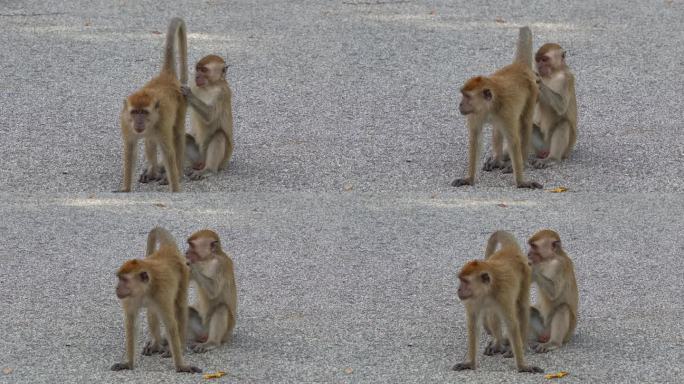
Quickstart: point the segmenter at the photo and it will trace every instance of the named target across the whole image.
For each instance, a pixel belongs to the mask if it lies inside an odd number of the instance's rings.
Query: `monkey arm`
[[[222,286],[219,281],[219,278],[213,278],[206,276],[200,272],[198,268],[195,267],[191,268],[192,277],[206,292],[208,296],[212,299],[217,297],[220,293]]]
[[[566,114],[568,107],[568,99],[563,95],[567,95],[567,91],[563,89],[560,95],[540,81],[539,86],[540,93],[539,94],[539,98],[541,102],[550,106],[554,111],[554,112],[560,116],[564,116]]]
[[[550,278],[544,275],[541,270],[535,268],[533,271],[533,279],[539,286],[551,299],[551,300],[555,300],[559,298],[562,292],[561,285],[559,280],[557,274],[555,274]]]

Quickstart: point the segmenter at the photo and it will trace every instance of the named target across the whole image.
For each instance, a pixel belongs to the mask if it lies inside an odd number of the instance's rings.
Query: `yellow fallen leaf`
[[[227,373],[223,371],[218,371],[215,373],[208,373],[203,375],[203,378],[206,379],[210,379],[219,378],[225,375]]]
[[[568,188],[564,187],[557,187],[555,188],[546,190],[548,191],[546,192],[556,193],[560,193],[568,191]]]
[[[164,208],[166,207],[166,205],[162,203],[154,203],[153,205],[157,207]]]
[[[2,370],[3,374],[8,375],[12,373],[13,372],[13,368],[9,367],[7,367]]]
[[[347,368],[344,370],[346,374],[352,374],[353,372],[353,368],[349,367],[350,368]]]
[[[544,377],[547,379],[561,378],[569,374],[568,373],[567,371],[561,371],[557,373],[546,374]]]
[[[351,183],[345,183],[343,187],[344,191],[348,191],[346,192],[353,190],[354,187],[353,186]]]

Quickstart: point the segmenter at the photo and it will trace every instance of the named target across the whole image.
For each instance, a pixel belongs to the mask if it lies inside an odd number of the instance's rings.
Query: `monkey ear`
[[[224,67],[222,69],[222,73],[225,74],[227,70],[228,66],[229,65],[224,65]]]
[[[482,282],[486,284],[489,284],[491,280],[489,273],[485,272],[482,272],[480,276]]]
[[[211,248],[212,252],[215,252],[217,250],[219,242],[217,241],[213,241],[211,244]]]
[[[155,109],[159,109],[160,107],[160,102],[158,99],[157,102],[155,104]]]
[[[559,240],[552,242],[553,249],[556,250],[560,248],[561,246],[561,241]]]
[[[562,49],[561,54],[562,59],[565,59],[566,57],[566,52],[567,51],[563,50]]]
[[[492,99],[492,94],[490,89],[484,89],[483,92],[483,98],[484,96],[485,100],[489,100],[488,101]]]
[[[147,272],[143,271],[144,272],[140,272],[139,276],[141,281],[146,283],[147,282],[149,281],[149,276]]]

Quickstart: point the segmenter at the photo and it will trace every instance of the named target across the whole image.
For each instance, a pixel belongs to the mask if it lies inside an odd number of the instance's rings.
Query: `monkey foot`
[[[519,188],[539,189],[543,188],[543,185],[539,183],[532,181],[523,181],[516,186]]]
[[[456,371],[467,370],[473,370],[475,369],[474,364],[473,364],[469,362],[463,362],[465,363],[461,363],[455,364],[452,368],[452,370]]]
[[[503,161],[499,160],[492,156],[491,156],[486,159],[482,169],[484,171],[490,172],[496,169],[506,169],[507,166],[510,166],[510,162]]]
[[[117,363],[113,365],[112,364],[111,370],[113,371],[128,370],[132,369],[130,365],[127,363]]]
[[[537,353],[547,353],[557,348],[553,345],[548,343],[541,343],[533,346],[532,349]]]
[[[514,356],[512,349],[508,348],[502,352],[503,357],[506,358],[513,358]]]
[[[467,178],[462,178],[464,179],[455,179],[451,184],[451,186],[457,187],[469,185],[473,185],[472,181],[471,180]]]
[[[147,169],[145,169],[140,176],[139,181],[141,183],[147,183],[155,181],[160,180],[161,177],[159,173],[150,171]]]
[[[518,368],[518,372],[537,373],[541,373],[545,372],[540,368],[535,366],[523,366]]]
[[[199,170],[201,171],[193,171],[189,172],[188,177],[192,180],[200,180],[205,177],[205,173],[207,173],[203,170]]]
[[[546,168],[554,164],[556,162],[553,160],[548,158],[544,158],[542,159],[533,159],[529,162],[532,167],[536,169],[541,169]]]
[[[201,369],[195,366],[189,365],[183,365],[185,366],[180,366],[176,368],[177,373],[178,372],[193,373],[201,373],[202,371]]]
[[[503,346],[493,341],[490,341],[484,351],[484,355],[491,356],[496,354],[500,354],[506,352],[507,349]]]
[[[195,353],[204,353],[209,351],[214,348],[214,344],[204,343],[199,343],[201,344],[196,344],[192,346],[191,345],[191,350]]]
[[[148,356],[161,353],[170,352],[161,344],[157,344],[152,341],[148,341],[144,347],[142,351],[142,355]]]

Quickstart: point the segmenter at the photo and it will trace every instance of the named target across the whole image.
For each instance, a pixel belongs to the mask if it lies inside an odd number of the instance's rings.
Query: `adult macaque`
[[[489,168],[503,168],[505,161],[503,153],[503,140],[505,139],[511,160],[516,186],[520,188],[543,188],[540,183],[523,180],[523,169],[527,159],[529,143],[532,130],[534,108],[539,92],[531,65],[532,57],[532,36],[529,27],[522,27],[519,32],[516,57],[513,63],[497,71],[489,77],[479,76],[469,79],[461,89],[462,99],[459,105],[459,112],[466,116],[469,132],[469,161],[467,177],[453,180],[452,186],[474,185],[480,153],[480,136],[485,123],[490,122],[493,126],[492,143],[494,156],[486,161]]]
[[[163,66],[159,76],[155,77],[142,88],[129,96],[124,102],[120,117],[122,137],[124,146],[123,185],[121,192],[130,192],[135,164],[138,140],[144,139],[147,167],[138,180],[143,183],[160,180],[164,183],[169,182],[171,192],[180,192],[180,179],[184,160],[186,103],[180,91],[181,82],[187,82],[187,47],[185,22],[179,18],[173,18],[169,26],[166,38]],[[180,83],[176,73],[174,56],[176,41],[179,47],[180,67]],[[157,161],[157,148],[161,149],[166,177]]]
[[[539,288],[539,301],[531,310],[533,322],[542,323],[543,327],[541,333],[538,326],[531,329],[535,333],[533,337],[538,343],[533,346],[534,350],[539,353],[547,352],[558,348],[569,341],[573,334],[576,327],[578,308],[578,290],[572,261],[562,249],[560,237],[554,230],[545,229],[537,232],[528,240],[529,248],[528,256],[532,269],[532,278]]]
[[[202,178],[207,172],[215,173],[220,169],[227,167],[231,158],[234,148],[233,131],[233,121],[231,101],[231,92],[226,77],[227,66],[221,57],[214,55],[208,55],[200,60],[196,66],[195,84],[191,87],[183,86],[182,91],[191,107],[192,135],[187,135],[187,145],[193,168],[188,174],[190,178],[194,180]]]
[[[199,368],[185,363],[182,355],[185,344],[187,312],[187,297],[190,273],[173,237],[164,228],[156,227],[150,231],[147,240],[147,256],[143,259],[134,259],[126,261],[117,272],[118,280],[116,292],[124,311],[125,317],[126,347],[127,362],[114,364],[111,369],[115,371],[134,368],[136,325],[138,314],[141,308],[147,308],[148,324],[152,337],[143,350],[144,355],[166,352],[160,331],[159,320],[164,324],[170,346],[170,350],[177,372],[187,372],[191,373],[202,372]],[[157,242],[161,243],[159,249],[155,250]]]
[[[560,45],[553,43],[548,43],[540,47],[535,56],[537,71],[540,77],[539,86],[539,96],[535,111],[533,137],[532,143],[537,157],[529,161],[534,168],[543,168],[567,158],[574,147],[577,134],[577,106],[575,92],[575,82],[574,75],[565,62],[565,52]]]
[[[458,276],[460,281],[458,296],[465,306],[467,316],[468,338],[468,350],[467,361],[454,365],[453,370],[477,369],[478,324],[482,315],[495,316],[504,324],[511,343],[518,371],[535,373],[544,372],[539,367],[528,365],[524,359],[524,346],[523,342],[526,338],[529,316],[529,290],[531,282],[530,268],[520,248],[512,235],[503,231],[497,231],[489,239],[486,253],[486,259],[470,261],[461,270]],[[489,329],[498,333],[500,338],[502,333],[500,329]],[[496,244],[501,244],[501,248],[495,252]],[[490,322],[490,326],[496,326]]]
[[[237,309],[237,294],[233,263],[231,259],[222,249],[218,234],[210,230],[202,230],[194,233],[187,240],[189,247],[186,253],[186,257],[191,273],[192,280],[196,282],[198,289],[198,300],[196,308],[192,308],[202,321],[202,328],[194,332],[194,341],[191,337],[191,349],[197,353],[202,353],[215,348],[230,339],[236,323]],[[190,321],[194,318],[196,323],[197,316],[193,316]],[[206,340],[201,341],[206,335]]]

